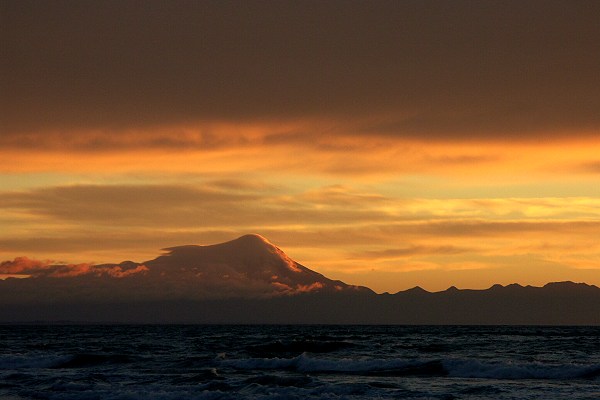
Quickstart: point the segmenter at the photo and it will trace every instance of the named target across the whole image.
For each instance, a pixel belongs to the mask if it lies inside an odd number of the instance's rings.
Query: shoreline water
[[[136,399],[377,399],[385,398],[424,399],[456,398],[472,400],[492,397],[497,399],[530,398],[592,400],[600,395],[600,327],[522,326],[402,326],[380,325],[26,325],[16,326],[0,325],[0,339],[4,345],[0,351],[0,398],[70,400],[97,398],[113,400]]]

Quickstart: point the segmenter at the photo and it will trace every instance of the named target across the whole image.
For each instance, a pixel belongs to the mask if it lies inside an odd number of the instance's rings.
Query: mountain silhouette
[[[178,281],[194,281],[200,286],[234,287],[240,289],[259,288],[262,294],[291,294],[307,292],[333,292],[350,290],[357,291],[371,291],[367,288],[349,285],[339,280],[332,280],[298,263],[290,258],[280,249],[258,234],[249,234],[228,242],[214,245],[204,246],[192,245],[173,247],[165,249],[168,253],[157,258],[143,263],[148,269],[150,275],[160,274],[163,279],[174,279]]]
[[[330,279],[296,262],[262,236],[253,234],[215,245],[189,245],[166,248],[164,254],[143,263],[128,261],[117,264],[51,264],[22,257],[0,264],[0,302],[0,322],[57,321],[137,323],[310,323],[377,324],[547,324],[600,325],[600,288],[583,283],[553,282],[541,287],[496,284],[485,290],[459,289],[453,286],[444,291],[430,292],[418,287],[395,293],[377,294],[368,288]]]

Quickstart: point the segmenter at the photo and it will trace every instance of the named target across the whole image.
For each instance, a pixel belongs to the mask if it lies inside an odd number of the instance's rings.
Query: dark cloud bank
[[[41,143],[22,134],[49,131],[96,130],[95,145],[120,143],[115,137],[121,129],[221,121],[236,122],[318,119],[348,122],[354,120],[353,133],[397,135],[402,137],[499,140],[556,137],[575,130],[581,135],[596,135],[600,124],[600,80],[596,77],[600,68],[600,3],[596,1],[376,1],[288,1],[284,2],[230,1],[81,1],[4,1],[0,4],[2,48],[0,83],[2,112],[0,147]]]
[[[258,235],[247,235],[229,242],[211,246],[183,246],[167,249],[167,254],[141,264],[126,262],[116,265],[58,265],[21,258],[0,263],[0,273],[27,275],[31,277],[0,280],[0,322],[62,321],[83,322],[156,323],[389,323],[408,324],[600,324],[600,290],[597,286],[567,282],[548,284],[542,288],[516,285],[502,286],[496,285],[486,290],[459,290],[453,287],[445,291],[432,293],[416,288],[394,294],[376,294],[369,289],[331,280],[293,261],[279,249]]]

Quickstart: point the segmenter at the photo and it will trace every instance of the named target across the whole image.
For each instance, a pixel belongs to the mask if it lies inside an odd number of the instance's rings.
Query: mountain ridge
[[[405,324],[600,324],[600,287],[568,281],[548,283],[542,287],[524,286],[514,283],[505,286],[496,284],[486,289],[459,289],[454,286],[442,291],[430,292],[418,286],[391,294],[377,294],[368,288],[333,280],[294,261],[276,246],[260,235],[251,234],[223,243],[211,245],[187,245],[164,248],[164,254],[143,263],[124,261],[119,264],[79,265],[55,264],[21,258],[0,263],[0,274],[30,277],[0,279],[0,322],[13,321],[63,320],[171,323],[352,323]]]

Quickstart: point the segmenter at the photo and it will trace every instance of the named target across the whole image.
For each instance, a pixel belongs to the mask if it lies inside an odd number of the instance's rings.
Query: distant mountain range
[[[377,294],[368,288],[329,279],[289,258],[284,252],[259,235],[246,235],[229,242],[208,246],[191,245],[168,248],[165,254],[144,263],[127,262],[101,265],[78,264],[74,265],[45,263],[25,258],[0,263],[0,305],[0,322],[60,321],[134,323],[337,323],[360,324],[555,324],[600,325],[600,288],[582,283],[564,282],[550,283],[542,287],[511,285],[495,285],[485,290],[460,290],[454,287],[441,292],[428,292],[419,287],[392,294]]]

